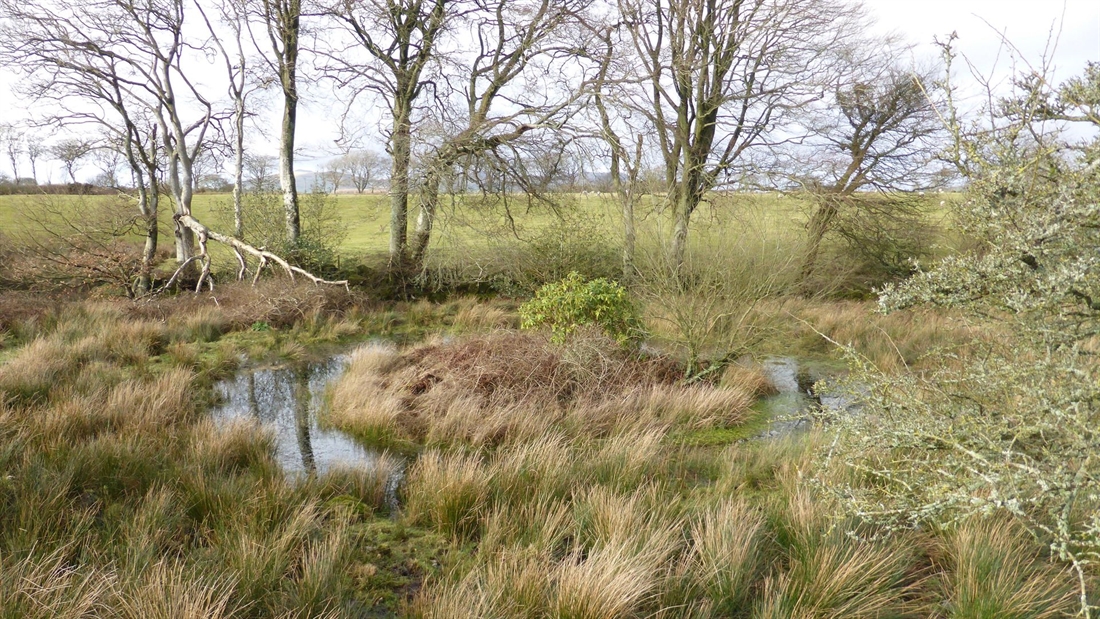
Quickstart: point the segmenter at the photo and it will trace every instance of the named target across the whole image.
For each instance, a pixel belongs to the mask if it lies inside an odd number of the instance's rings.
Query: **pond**
[[[350,436],[320,422],[328,402],[326,395],[329,386],[342,376],[349,362],[349,355],[341,354],[320,362],[292,364],[246,369],[215,386],[221,401],[211,412],[215,421],[221,424],[239,418],[255,419],[271,431],[275,439],[275,458],[282,469],[291,476],[321,474],[335,467],[373,467],[382,455],[381,451],[364,446]],[[843,410],[855,410],[855,398],[845,391],[813,391],[815,381],[835,377],[838,372],[804,363],[790,357],[776,357],[763,361],[763,370],[779,393],[760,399],[754,406],[772,420],[759,438],[772,438],[805,431],[809,426],[809,416],[814,407],[820,406]],[[388,493],[396,503],[396,490],[405,472],[400,470],[387,481]]]
[[[326,393],[329,386],[343,375],[349,361],[348,355],[338,355],[321,362],[293,364],[244,370],[232,378],[219,382],[216,387],[222,402],[211,412],[216,422],[223,423],[238,418],[255,419],[273,432],[275,440],[275,458],[284,471],[293,475],[305,475],[323,473],[335,467],[372,467],[383,453],[364,446],[343,432],[323,425],[319,420],[328,404]],[[396,478],[389,481],[394,487],[400,481]]]

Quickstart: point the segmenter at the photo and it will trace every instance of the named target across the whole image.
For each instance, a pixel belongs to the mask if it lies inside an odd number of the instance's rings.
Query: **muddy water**
[[[825,408],[839,411],[854,412],[857,406],[855,396],[847,391],[822,386],[818,381],[829,380],[835,377],[836,373],[806,364],[792,357],[767,358],[762,365],[762,370],[779,393],[761,399],[753,406],[773,419],[761,437],[777,437],[808,430],[810,422],[809,418],[816,408]]]
[[[381,452],[364,447],[349,436],[337,430],[323,427],[317,421],[327,404],[325,393],[328,387],[345,372],[348,362],[347,355],[340,355],[323,362],[246,370],[231,379],[220,382],[216,387],[222,397],[222,403],[212,411],[215,420],[221,422],[237,418],[251,418],[259,421],[274,433],[276,445],[276,459],[286,473],[297,474],[322,473],[336,466],[372,466]]]

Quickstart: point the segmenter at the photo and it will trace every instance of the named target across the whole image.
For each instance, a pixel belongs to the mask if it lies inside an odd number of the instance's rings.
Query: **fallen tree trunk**
[[[176,214],[173,218],[178,229],[189,229],[196,235],[200,250],[198,254],[180,266],[165,287],[171,286],[186,266],[197,258],[201,262],[202,268],[195,290],[199,291],[206,282],[212,289],[213,285],[210,279],[210,258],[207,248],[208,241],[213,240],[228,246],[233,250],[240,264],[237,280],[242,280],[247,270],[245,255],[257,257],[259,261],[253,279],[253,284],[257,281],[264,267],[271,263],[279,265],[293,281],[296,275],[301,275],[317,285],[341,285],[349,290],[349,282],[345,280],[326,280],[290,263],[280,256],[262,248],[258,248],[234,237],[220,233],[210,229],[192,216],[187,214]]]

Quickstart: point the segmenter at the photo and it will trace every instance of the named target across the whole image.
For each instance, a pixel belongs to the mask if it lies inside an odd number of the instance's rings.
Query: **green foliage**
[[[578,272],[572,272],[560,282],[543,285],[532,300],[522,305],[519,309],[523,328],[532,329],[547,326],[551,328],[553,341],[560,344],[581,327],[590,326],[598,327],[620,344],[626,344],[641,337],[643,329],[638,308],[625,289],[619,284],[604,278],[599,278],[587,281]]]

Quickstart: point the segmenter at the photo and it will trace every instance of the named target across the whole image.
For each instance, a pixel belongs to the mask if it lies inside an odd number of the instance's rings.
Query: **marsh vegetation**
[[[838,0],[615,0],[352,0],[338,4],[259,0],[217,6],[180,0],[0,0],[0,61],[23,71],[20,91],[41,103],[40,122],[100,134],[54,141],[72,185],[37,189],[17,169],[39,159],[42,141],[0,126],[13,177],[0,195],[0,616],[107,618],[341,617],[634,619],[1029,618],[1092,616],[1100,589],[1100,432],[1100,237],[1099,64],[1057,86],[1039,70],[1018,75],[976,110],[960,108],[955,36],[937,42],[942,58],[919,66],[895,37],[873,37],[860,7]],[[339,147],[313,192],[299,191],[294,170],[298,91],[328,82],[346,105]],[[277,159],[244,150],[257,90],[276,86],[282,108]],[[355,106],[368,99],[389,161],[363,147]],[[95,153],[107,163],[96,192],[76,183],[81,161]],[[215,95],[198,73],[223,64],[229,89]],[[232,167],[232,184],[209,170]],[[338,191],[349,174],[356,193]]]

